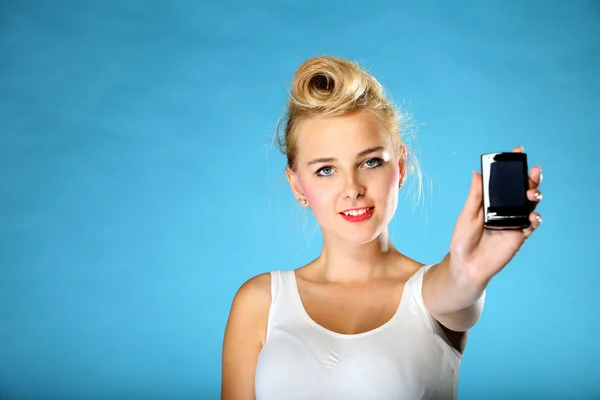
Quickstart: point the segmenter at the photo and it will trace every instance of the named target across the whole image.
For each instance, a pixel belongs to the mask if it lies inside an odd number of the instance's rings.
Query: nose
[[[348,199],[352,200],[364,195],[365,191],[365,187],[361,183],[356,175],[357,174],[348,174],[344,182],[343,192],[343,196]]]

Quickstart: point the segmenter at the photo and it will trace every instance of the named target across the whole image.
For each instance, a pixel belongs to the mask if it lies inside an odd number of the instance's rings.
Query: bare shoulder
[[[222,359],[222,399],[247,399],[254,398],[254,379],[257,360],[265,340],[269,312],[271,300],[271,293],[270,288],[271,284],[270,273],[264,273],[250,279],[241,285],[234,297],[224,335]]]
[[[260,303],[266,301],[270,303],[271,299],[271,274],[267,272],[268,273],[263,273],[253,277],[244,282],[236,293],[235,299],[245,300],[245,302],[249,301],[251,306],[254,305],[260,305]]]
[[[228,326],[233,325],[238,326],[243,325],[246,332],[256,330],[257,336],[262,345],[266,331],[266,327],[271,301],[271,274],[267,272],[253,277],[244,282],[238,290],[234,298],[229,317]]]

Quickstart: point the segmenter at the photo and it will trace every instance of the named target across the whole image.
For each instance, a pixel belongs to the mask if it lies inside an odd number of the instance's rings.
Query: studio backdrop
[[[299,267],[320,254],[321,234],[313,217],[296,203],[284,176],[285,160],[272,141],[295,69],[308,57],[326,53],[357,61],[377,77],[408,118],[403,131],[421,166],[422,187],[413,173],[400,193],[400,206],[389,230],[399,251],[423,263],[436,263],[447,252],[453,227],[467,195],[472,171],[480,168],[480,154],[524,146],[531,166],[542,165],[544,201],[538,210],[545,221],[511,263],[490,284],[482,318],[470,334],[459,380],[459,399],[591,399],[600,394],[598,329],[600,320],[599,268],[598,153],[600,128],[600,4],[596,1],[383,1],[379,2],[311,1],[64,1],[5,0],[0,3],[0,399],[216,399],[220,397],[221,345],[232,298],[242,282],[261,272]]]

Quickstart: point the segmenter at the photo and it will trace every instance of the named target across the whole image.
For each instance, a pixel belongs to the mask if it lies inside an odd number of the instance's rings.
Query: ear
[[[294,196],[300,203],[301,205],[306,206],[306,200],[297,175],[291,168],[287,167],[286,170],[286,176]]]
[[[405,145],[401,145],[400,153],[398,159],[398,163],[400,171],[399,187],[400,189],[403,185],[406,177],[407,163],[407,149]]]

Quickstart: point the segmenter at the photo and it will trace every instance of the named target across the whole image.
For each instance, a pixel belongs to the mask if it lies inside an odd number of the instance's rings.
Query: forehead
[[[359,152],[367,148],[382,146],[391,149],[392,143],[390,137],[377,117],[367,112],[351,114],[335,117],[310,119],[302,122],[297,132],[297,141],[299,153],[298,157],[302,159],[314,157],[342,157],[346,155],[353,157]]]

